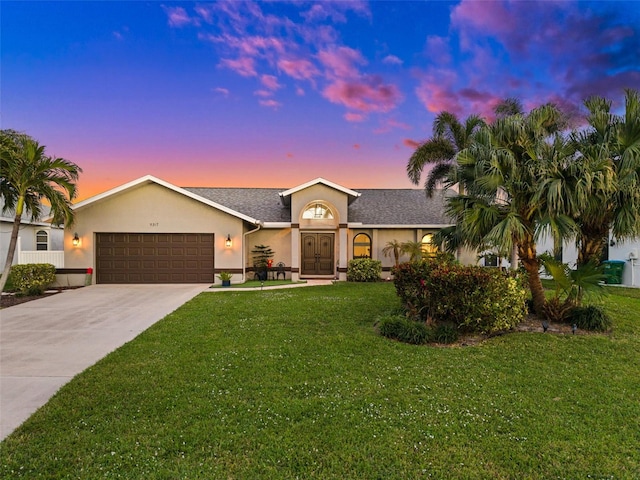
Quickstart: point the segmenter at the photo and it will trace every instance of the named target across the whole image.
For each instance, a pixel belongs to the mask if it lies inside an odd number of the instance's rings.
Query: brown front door
[[[301,275],[334,275],[334,233],[302,233],[302,264]]]

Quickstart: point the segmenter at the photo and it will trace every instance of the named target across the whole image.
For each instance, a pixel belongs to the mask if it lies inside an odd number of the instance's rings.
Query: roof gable
[[[153,183],[164,187],[177,193],[214,208],[251,223],[258,224],[259,220],[203,197],[192,192],[174,185],[151,175],[147,175],[109,190],[73,205],[73,210],[78,210],[129,190],[143,185]]]
[[[350,197],[349,202],[353,201],[360,196],[360,193],[337,184],[320,177],[318,178],[279,193],[280,196],[283,203],[287,205],[289,204],[291,195],[305,189],[318,184],[322,184],[328,187],[344,193]]]

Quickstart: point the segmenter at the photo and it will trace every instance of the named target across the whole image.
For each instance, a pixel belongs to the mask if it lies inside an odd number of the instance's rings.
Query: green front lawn
[[[404,345],[376,335],[373,325],[376,317],[398,306],[392,283],[366,284],[340,283],[330,286],[264,291],[230,292],[224,295],[205,292],[76,378],[0,446],[0,478],[54,478],[235,479],[294,478],[343,479],[347,478],[534,479],[640,478],[640,290],[610,288],[612,295],[603,301],[614,320],[614,332],[607,335],[559,335],[536,333],[517,333],[496,337],[476,346],[446,348]]]
[[[289,285],[301,283],[306,283],[306,281],[293,282],[290,280],[267,280],[263,281],[255,280],[249,280],[242,283],[233,283],[228,287],[223,287],[222,285],[218,284],[213,285],[211,288],[219,288],[223,289],[228,288],[264,288],[276,286]]]

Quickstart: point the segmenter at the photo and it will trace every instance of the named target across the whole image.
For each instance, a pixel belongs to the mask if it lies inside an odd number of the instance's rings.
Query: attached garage
[[[210,233],[96,233],[96,282],[100,284],[173,283],[214,283],[214,234]]]

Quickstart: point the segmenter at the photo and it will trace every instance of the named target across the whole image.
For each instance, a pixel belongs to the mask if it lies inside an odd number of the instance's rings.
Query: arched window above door
[[[334,216],[330,208],[326,205],[320,202],[316,202],[307,206],[302,215],[302,219],[312,219],[310,220],[318,219],[316,220],[325,219],[333,219]]]

